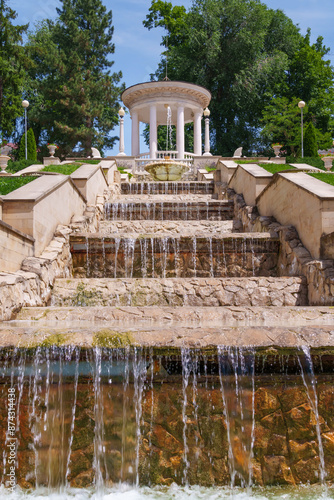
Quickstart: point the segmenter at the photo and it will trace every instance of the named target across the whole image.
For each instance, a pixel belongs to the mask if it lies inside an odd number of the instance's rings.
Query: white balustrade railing
[[[150,153],[143,153],[139,155],[135,160],[135,169],[134,173],[145,173],[145,166],[149,163],[160,162],[165,159],[166,155],[170,159],[174,161],[179,161],[187,165],[193,171],[193,159],[196,155],[192,153],[185,152],[183,160],[178,159],[178,151],[158,151],[156,159],[150,158]]]

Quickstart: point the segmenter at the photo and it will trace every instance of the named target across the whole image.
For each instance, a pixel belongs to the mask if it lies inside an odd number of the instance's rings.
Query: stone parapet
[[[273,175],[258,165],[256,164],[244,164],[238,166],[234,172],[227,186],[236,192],[242,194],[247,205],[255,205],[256,199],[272,179]]]
[[[97,193],[102,194],[108,187],[108,183],[103,171],[103,170],[100,166],[85,164],[78,169],[74,172],[70,176],[72,180],[80,192],[86,200],[88,204],[95,204]]]
[[[85,211],[86,202],[84,198],[73,183],[69,177],[62,175],[45,175],[14,191],[3,197],[3,221],[18,230],[34,238],[35,242],[35,256],[39,256],[51,240],[58,224],[69,224],[74,214],[81,214]]]
[[[313,259],[310,253],[304,246],[295,227],[293,226],[285,226],[278,223],[274,217],[261,216],[255,206],[247,206],[242,195],[236,195],[231,189],[228,193],[229,198],[234,199],[235,205],[235,217],[241,220],[242,230],[259,232],[264,231],[279,237],[281,245],[278,266],[278,275],[305,276],[307,280],[308,292],[308,301],[309,305],[334,305],[334,260],[321,260]]]
[[[296,229],[303,244],[308,250],[314,259],[319,259],[321,252],[321,237],[328,234],[332,233],[334,229],[334,186],[330,185],[301,172],[295,173],[290,172],[286,173],[281,172],[273,177],[272,181],[262,192],[255,201],[260,215],[267,216],[273,216],[283,225],[293,225]]]

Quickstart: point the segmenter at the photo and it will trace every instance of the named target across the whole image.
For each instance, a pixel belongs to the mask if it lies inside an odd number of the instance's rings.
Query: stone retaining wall
[[[185,306],[216,306],[301,306],[307,304],[307,295],[306,280],[302,278],[222,278],[198,279],[194,278],[182,279],[173,278],[163,279],[108,279],[56,280],[53,292],[51,305],[56,306],[172,306],[176,307]]]
[[[7,224],[0,220],[0,269],[4,270],[5,269],[10,272],[16,271],[19,269],[24,258],[34,255],[34,238],[16,230]]]
[[[52,289],[55,279],[71,276],[72,268],[72,259],[70,251],[69,239],[69,235],[75,231],[90,230],[96,230],[99,220],[103,215],[103,208],[105,200],[105,196],[97,196],[97,207],[92,207],[87,209],[84,215],[72,218],[72,223],[68,226],[58,226],[52,240],[39,257],[29,257],[23,260],[20,271],[12,272],[4,272],[0,273],[0,321],[9,321],[22,307],[29,306],[44,306],[50,301]]]
[[[301,276],[305,276],[307,280],[308,292],[308,301],[309,305],[334,305],[334,260],[321,260],[313,259],[309,251],[304,247],[302,242],[295,227],[291,226],[284,226],[278,223],[274,217],[270,217],[260,216],[255,206],[247,206],[242,195],[235,194],[233,190],[228,190],[228,197],[235,200],[235,217],[241,221],[241,226],[239,230],[259,232],[264,231],[280,237],[281,246],[278,267],[278,275]]]

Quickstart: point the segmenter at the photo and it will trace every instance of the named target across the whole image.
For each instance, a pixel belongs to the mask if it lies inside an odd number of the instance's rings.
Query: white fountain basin
[[[155,181],[177,181],[181,179],[184,173],[188,171],[189,167],[185,163],[179,162],[172,160],[163,160],[149,163],[145,166],[145,170],[152,176]]]

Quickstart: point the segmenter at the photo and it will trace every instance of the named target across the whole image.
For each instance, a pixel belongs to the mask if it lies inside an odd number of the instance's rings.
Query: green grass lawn
[[[41,171],[58,173],[66,175],[70,175],[83,165],[83,163],[81,162],[75,162],[71,163],[62,165],[49,165],[43,168]]]
[[[258,165],[263,168],[267,171],[273,174],[275,174],[275,173],[287,170],[296,170],[296,168],[288,164],[279,164],[263,163],[259,163]]]
[[[334,185],[334,174],[328,173],[329,174],[323,173],[309,173],[308,175],[327,183],[331,185]]]
[[[24,177],[0,177],[0,195],[5,195],[23,186],[36,179],[38,177],[34,176],[28,176]]]

